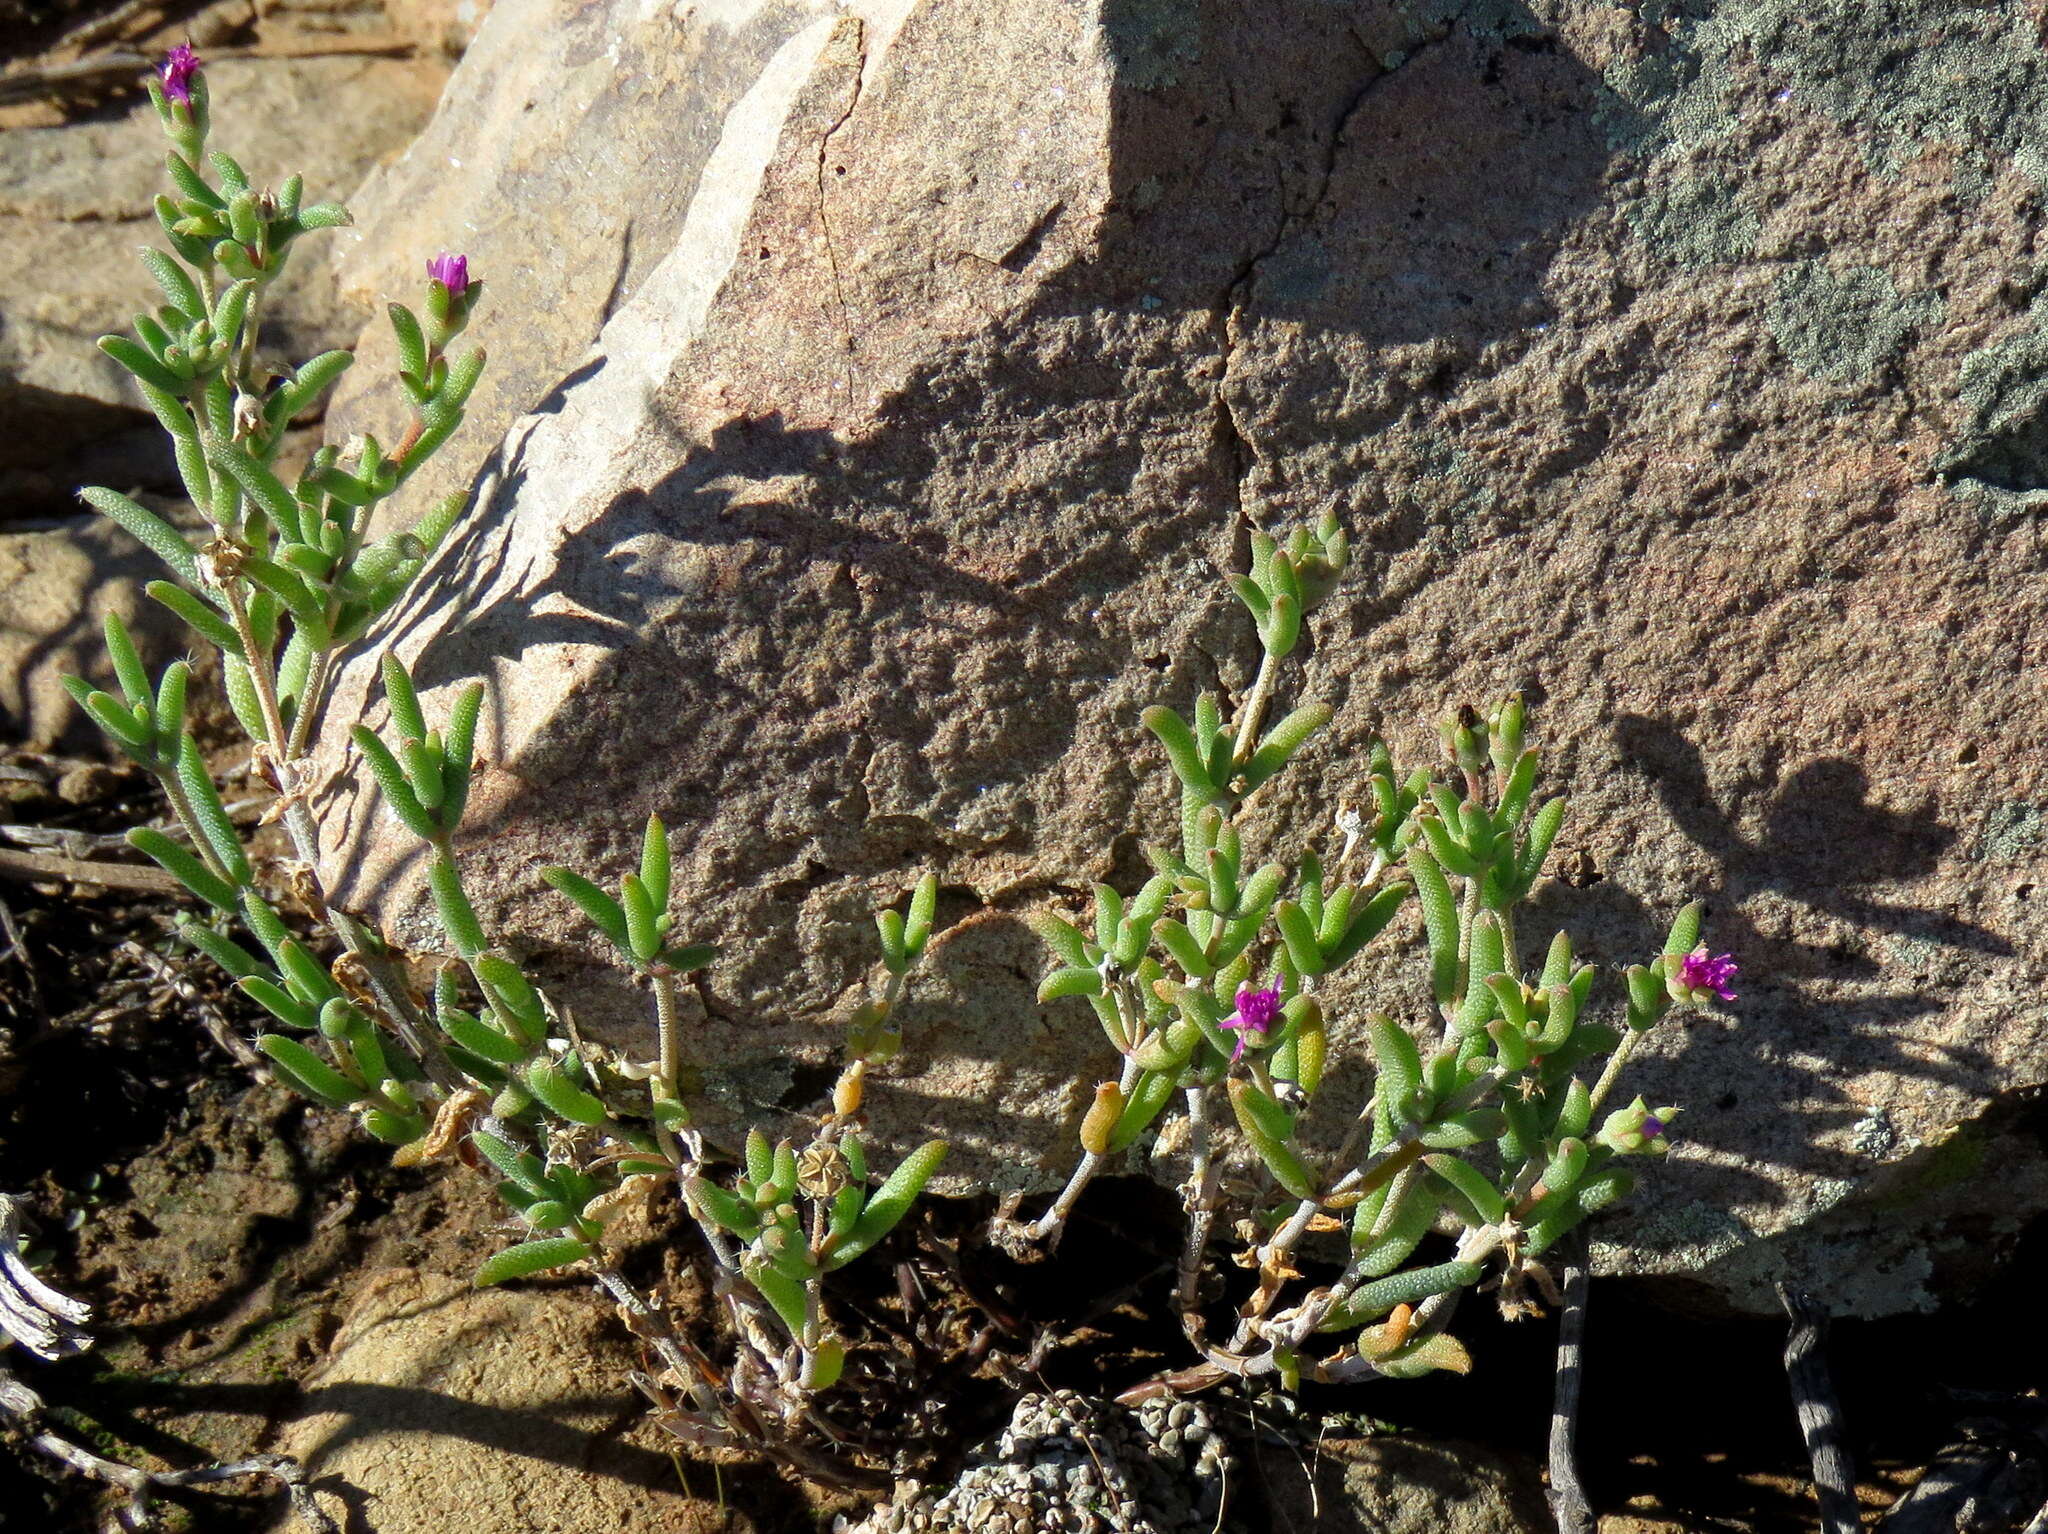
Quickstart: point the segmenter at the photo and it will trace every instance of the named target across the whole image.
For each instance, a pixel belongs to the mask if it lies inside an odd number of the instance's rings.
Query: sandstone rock
[[[285,1434],[284,1450],[301,1458],[314,1482],[332,1487],[350,1503],[362,1528],[381,1534],[434,1534],[449,1529],[560,1531],[631,1529],[744,1533],[755,1526],[745,1515],[680,1491],[671,1446],[620,1382],[633,1364],[632,1348],[595,1300],[574,1292],[476,1291],[465,1282],[406,1269],[373,1274],[307,1395],[305,1413]]]
[[[1256,1463],[1267,1496],[1272,1534],[1540,1534],[1554,1527],[1544,1505],[1539,1472],[1533,1466],[1471,1444],[1376,1436],[1370,1439],[1321,1441],[1294,1452],[1265,1448]]]
[[[162,563],[101,517],[80,516],[42,527],[0,533],[0,729],[10,741],[33,750],[49,750],[65,739],[97,739],[97,731],[79,712],[59,680],[65,673],[86,676],[100,686],[115,686],[104,651],[103,624],[107,611],[118,612],[151,659],[164,660],[186,641],[182,629],[163,608],[143,595],[143,585],[163,575]]]
[[[1609,1270],[1686,1274],[1722,1303],[1768,1312],[1770,1278],[1794,1277],[1846,1313],[1911,1309],[1994,1255],[2048,1182],[2014,1107],[2048,1072],[2035,995],[2043,965],[2040,641],[2044,465],[2037,121],[2048,87],[2022,16],[1911,0],[1604,9],[1506,0],[1242,7],[945,0],[648,10],[510,0],[490,15],[423,144],[381,189],[356,271],[405,271],[421,258],[412,187],[479,211],[478,268],[495,289],[473,332],[502,360],[467,451],[492,451],[471,522],[391,634],[430,685],[487,676],[493,714],[466,852],[489,914],[596,1026],[645,1040],[642,1012],[535,869],[561,861],[616,880],[649,810],[673,826],[693,931],[726,941],[697,1044],[730,1101],[802,1108],[815,1099],[832,1018],[869,964],[865,909],[936,865],[959,923],[935,948],[899,1069],[870,1095],[881,1135],[958,1139],[952,1185],[1045,1186],[1061,1174],[1086,1086],[1111,1063],[1082,1007],[1032,1005],[1040,958],[1016,913],[1137,868],[1133,830],[1173,824],[1165,773],[1135,722],[1142,704],[1248,682],[1248,639],[1210,572],[1242,556],[1245,532],[1340,508],[1360,555],[1289,683],[1333,704],[1336,722],[1261,812],[1280,847],[1298,846],[1360,792],[1368,736],[1422,760],[1447,707],[1522,687],[1576,806],[1539,905],[1605,964],[1649,952],[1669,912],[1696,890],[1745,972],[1732,1008],[1670,1028],[1633,1078],[1652,1098],[1688,1104],[1685,1141],[1602,1253]],[[327,868],[352,903],[382,902],[408,939],[427,943],[415,848],[335,756],[327,760]],[[1341,1020],[1372,1002],[1420,1015],[1417,970],[1376,964],[1329,998]],[[368,661],[344,680],[336,725],[369,707]],[[695,48],[704,85],[660,85],[672,57]]]

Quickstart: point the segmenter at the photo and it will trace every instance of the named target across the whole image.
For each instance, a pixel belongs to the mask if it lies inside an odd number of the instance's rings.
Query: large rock
[[[109,611],[118,615],[148,654],[168,659],[187,637],[169,613],[143,594],[144,585],[163,576],[163,564],[108,521],[96,516],[79,516],[25,529],[0,528],[0,730],[12,744],[46,752],[68,739],[91,738],[94,729],[61,685],[65,674],[85,676],[101,687],[119,691],[106,655],[103,626]]]
[[[350,1527],[390,1534],[430,1534],[447,1529],[573,1531],[606,1529],[747,1534],[755,1525],[742,1513],[682,1491],[673,1443],[643,1415],[638,1399],[618,1383],[634,1362],[633,1346],[590,1294],[475,1290],[463,1281],[403,1269],[372,1274],[283,1441],[316,1485],[335,1492],[350,1509]],[[698,1467],[708,1488],[717,1472]],[[287,1517],[278,1532],[300,1526]]]
[[[1689,893],[1709,897],[1711,939],[1745,966],[1735,1006],[1669,1028],[1631,1083],[1688,1108],[1684,1146],[1610,1234],[1609,1269],[1688,1274],[1729,1304],[1764,1311],[1780,1275],[1863,1314],[1914,1307],[1991,1256],[2048,1184],[2019,1104],[2048,1074],[2035,991],[2048,945],[2033,915],[2044,839],[2038,631],[2048,600],[2035,519],[2048,483],[2047,309],[2030,255],[2043,217],[2032,136],[2048,87],[2023,17],[1920,0],[1599,8],[1496,0],[1276,6],[945,0],[698,7],[684,23],[634,5],[508,0],[486,21],[412,167],[395,172],[362,256],[402,272],[424,253],[405,186],[488,212],[469,248],[493,292],[474,333],[504,360],[456,472],[486,453],[473,518],[391,633],[443,703],[459,678],[487,677],[493,712],[465,853],[490,917],[575,999],[580,1020],[646,1041],[641,998],[606,978],[586,931],[534,872],[558,861],[616,880],[649,810],[674,827],[691,930],[726,941],[697,1043],[728,1101],[800,1108],[815,1100],[834,1018],[870,963],[865,909],[936,865],[959,923],[935,949],[900,1067],[870,1097],[882,1134],[955,1138],[954,1185],[1045,1186],[1063,1173],[1084,1089],[1112,1063],[1080,1005],[1033,1006],[1041,958],[1016,913],[1137,868],[1136,843],[1174,824],[1167,776],[1135,720],[1143,703],[1247,683],[1252,649],[1212,571],[1243,557],[1246,531],[1341,509],[1360,558],[1286,683],[1335,706],[1335,723],[1259,815],[1285,849],[1361,795],[1368,736],[1422,761],[1446,707],[1523,688],[1575,806],[1527,941],[1565,920],[1602,963],[1643,955]],[[324,805],[328,870],[345,896],[428,944],[417,848],[334,756]],[[1367,1001],[1421,1016],[1414,965],[1331,994],[1346,1021]],[[367,663],[344,679],[336,725],[375,708]]]

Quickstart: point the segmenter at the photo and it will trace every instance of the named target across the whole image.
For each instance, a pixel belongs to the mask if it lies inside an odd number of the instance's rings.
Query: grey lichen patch
[[[1940,318],[1945,309],[1938,298],[1929,294],[1902,297],[1888,271],[1864,265],[1837,270],[1822,260],[1793,263],[1779,272],[1767,318],[1770,329],[1788,359],[1810,377],[1844,383],[1863,381],[1876,372],[1916,328]]]
[[[1648,152],[1699,144],[1730,130],[1759,89],[1777,101],[1824,113],[1861,138],[1873,167],[1892,170],[1931,143],[1947,143],[1971,155],[2011,160],[2033,169],[2037,121],[2048,98],[2048,61],[2041,52],[2036,22],[2022,6],[1959,6],[1952,0],[1722,0],[1698,19],[1672,21],[1669,49],[1610,65],[1605,81],[1615,97],[1609,128]]]
[[[1884,1107],[1874,1107],[1850,1130],[1850,1146],[1858,1153],[1876,1160],[1887,1159],[1903,1147],[1907,1151],[1918,1147],[1909,1136],[1903,1141]]]
[[[1755,1240],[1754,1232],[1735,1215],[1723,1208],[1698,1201],[1664,1208],[1645,1207],[1633,1212],[1634,1221],[1627,1248],[1612,1248],[1617,1258],[1630,1249],[1666,1257],[1683,1255],[1683,1267],[1701,1267],[1724,1258]],[[1595,1255],[1603,1250],[1605,1243],[1594,1242]]]
[[[1452,437],[1424,429],[1413,432],[1410,442],[1414,457],[1404,466],[1414,477],[1413,495],[1431,510],[1432,520],[1448,528],[1451,547],[1462,554],[1474,544],[1474,526],[1498,509],[1501,498],[1499,490],[1488,481],[1484,461],[1462,447]]]
[[[1164,90],[1179,84],[1182,70],[1200,58],[1200,6],[1193,0],[1109,0],[1102,10],[1102,27],[1110,56],[1124,81],[1138,90]]]
[[[1664,183],[1624,207],[1624,215],[1646,245],[1675,264],[1695,269],[1741,261],[1752,252],[1760,229],[1760,220],[1750,203],[1749,195],[1732,180],[1713,175]]]
[[[1955,441],[1935,465],[1951,482],[1969,480],[1996,491],[2026,494],[2048,488],[2048,293],[2035,298],[2022,322],[2012,331],[1963,359],[1957,392],[1960,419]]]
[[[1994,805],[1986,812],[1977,841],[1976,855],[1985,861],[1997,863],[2016,862],[2040,852],[2048,839],[2048,814],[2041,805],[2020,801],[2012,801]]]

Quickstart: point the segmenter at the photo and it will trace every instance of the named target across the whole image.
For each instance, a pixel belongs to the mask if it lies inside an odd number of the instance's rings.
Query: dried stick
[[[247,1475],[271,1476],[284,1487],[293,1513],[315,1534],[340,1534],[337,1524],[318,1506],[299,1463],[283,1455],[258,1455],[245,1460],[177,1471],[149,1471],[107,1459],[64,1437],[40,1427],[43,1405],[40,1396],[12,1374],[0,1367],[0,1416],[14,1419],[26,1430],[30,1447],[81,1474],[125,1492],[126,1502],[116,1515],[129,1529],[150,1529],[157,1525],[150,1506],[152,1492],[204,1484]]]
[[[1596,1522],[1580,1481],[1575,1453],[1582,1378],[1582,1354],[1589,1287],[1588,1248],[1582,1228],[1564,1237],[1558,1257],[1563,1266],[1563,1297],[1555,1365],[1555,1391],[1548,1446],[1548,1500],[1559,1534],[1594,1534]]]
[[[102,860],[82,860],[44,853],[0,849],[0,875],[31,881],[70,882],[156,893],[175,893],[183,888],[173,876],[156,867],[125,864]]]
[[[1823,1534],[1854,1534],[1859,1526],[1859,1511],[1854,1492],[1854,1468],[1839,1405],[1826,1364],[1825,1345],[1828,1314],[1813,1296],[1781,1283],[1776,1291],[1792,1323],[1783,1357],[1800,1427],[1810,1457]]]
[[[193,1009],[213,1040],[241,1066],[264,1079],[271,1079],[267,1060],[251,1045],[237,1034],[229,1020],[174,963],[139,943],[129,941],[120,945],[120,951],[147,969]]]

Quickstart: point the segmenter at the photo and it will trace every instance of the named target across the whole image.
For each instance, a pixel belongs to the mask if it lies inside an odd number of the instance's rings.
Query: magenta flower
[[[461,299],[469,284],[466,255],[454,254],[444,252],[427,262],[427,272],[431,279],[441,283],[447,290],[451,299]]]
[[[1236,1010],[1220,1024],[1223,1028],[1237,1031],[1239,1036],[1232,1057],[1233,1063],[1242,1057],[1248,1035],[1255,1032],[1263,1037],[1279,1015],[1281,1007],[1281,995],[1278,988],[1260,989],[1241,987],[1236,994]]]
[[[159,72],[165,97],[175,103],[189,105],[191,101],[190,80],[200,67],[201,61],[195,50],[188,44],[180,44],[171,48],[159,68]]]
[[[1740,969],[1727,952],[1710,958],[1703,944],[1682,959],[1679,971],[1680,985],[1692,991],[1710,991],[1722,1001],[1735,1000],[1735,993],[1727,987]]]

